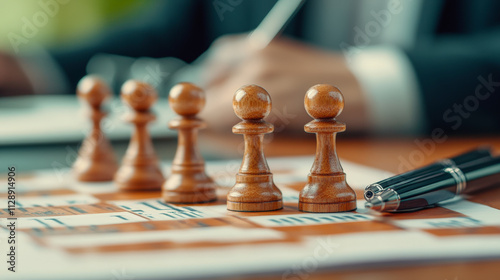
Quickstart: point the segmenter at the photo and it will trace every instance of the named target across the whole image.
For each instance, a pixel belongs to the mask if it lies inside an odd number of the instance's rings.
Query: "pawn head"
[[[136,111],[147,111],[154,103],[157,99],[158,94],[156,90],[152,86],[147,83],[135,80],[127,80],[123,85],[121,89],[121,99]]]
[[[331,85],[325,84],[319,84],[311,87],[306,93],[304,102],[305,108],[307,112],[312,118],[317,119],[329,119],[337,117],[342,111],[344,106],[344,99],[342,94],[340,90],[336,87]]]
[[[107,84],[103,80],[96,76],[89,75],[82,78],[79,82],[77,86],[77,96],[82,99],[86,101],[89,105],[96,109],[100,107],[104,100],[111,96],[111,91]]]
[[[171,108],[178,114],[185,117],[194,116],[198,114],[204,107],[206,102],[205,93],[202,89],[195,85],[191,83],[184,82],[176,85],[170,90],[169,97],[169,103]]]
[[[263,88],[259,86],[255,85],[245,85],[238,89],[235,93],[233,97],[233,108],[235,113],[240,119],[245,120],[257,120],[262,119],[269,115],[271,108],[272,104],[270,96],[268,92]]]

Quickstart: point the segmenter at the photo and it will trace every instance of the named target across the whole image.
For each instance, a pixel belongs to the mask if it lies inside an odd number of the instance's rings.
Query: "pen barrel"
[[[452,160],[459,167],[466,165],[471,162],[477,161],[479,160],[488,159],[492,158],[491,147],[489,146],[483,146],[478,148],[451,158],[449,159]]]
[[[478,164],[473,166],[468,166],[461,169],[465,175],[467,182],[467,186],[464,191],[464,193],[470,193],[478,191],[500,183],[500,158],[494,158],[494,159],[484,162]]]
[[[425,208],[436,205],[437,203],[446,201],[452,199],[456,197],[456,193],[454,188],[447,188],[433,191],[405,199],[402,199],[399,204],[397,209],[395,211],[401,212],[404,211],[413,211]]]
[[[448,172],[442,172],[426,178],[422,180],[416,180],[404,185],[400,186],[397,191],[399,195],[401,200],[413,197],[418,196],[440,190],[446,189],[452,193],[456,194],[458,189],[458,183],[456,177],[452,173]]]
[[[371,185],[378,185],[383,189],[408,180],[418,178],[423,175],[435,171],[442,170],[445,165],[445,161],[440,161],[427,166],[394,176],[380,181]]]
[[[493,158],[473,165],[468,165],[462,169],[454,168],[446,168],[432,176],[413,181],[400,187],[397,192],[400,200],[397,209],[392,209],[392,211],[406,211],[422,209],[453,198],[463,193],[471,193],[500,183],[500,158]]]
[[[370,190],[377,192],[390,187],[396,189],[401,185],[418,179],[424,176],[430,175],[439,172],[448,167],[460,167],[465,166],[486,160],[491,158],[491,151],[490,147],[482,147],[448,159],[445,159],[423,167],[382,180],[368,186],[365,190]]]

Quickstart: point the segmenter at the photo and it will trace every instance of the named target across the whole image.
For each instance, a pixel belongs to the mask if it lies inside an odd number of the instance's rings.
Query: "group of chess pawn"
[[[134,80],[127,81],[121,88],[121,99],[132,109],[126,116],[126,120],[133,124],[135,128],[121,166],[118,165],[110,144],[101,131],[100,122],[106,114],[101,108],[103,101],[112,95],[109,88],[100,78],[93,76],[86,76],[78,83],[77,96],[90,105],[90,117],[93,123],[93,129],[83,142],[78,157],[73,166],[73,171],[77,180],[86,182],[113,181],[123,191],[162,190],[162,200],[169,203],[189,204],[211,202],[217,200],[216,191],[217,185],[205,172],[205,165],[197,147],[197,134],[206,124],[196,116],[205,106],[205,92],[192,83],[181,83],[174,86],[171,90],[168,98],[170,107],[179,116],[169,122],[169,128],[178,130],[178,145],[169,176],[165,178],[159,166],[152,142],[147,130],[147,124],[156,119],[150,108],[157,99],[157,91],[149,84]],[[306,184],[300,193],[298,209],[307,212],[336,212],[356,210],[356,194],[346,183],[345,176],[335,150],[335,134],[345,130],[345,124],[335,120],[342,110],[344,105],[343,97],[339,89],[331,85],[319,84],[310,88],[305,95],[305,107],[307,112],[314,120],[305,125],[305,132],[317,134],[317,147],[316,156]],[[242,121],[232,127],[233,134],[244,134],[245,150],[241,166],[236,176],[236,183],[227,195],[227,209],[234,211],[270,211],[283,209],[282,193],[273,182],[273,176],[267,164],[263,151],[263,135],[273,131],[273,125],[263,120],[271,112],[271,98],[266,90],[256,85],[246,85],[237,90],[233,97],[233,108],[235,113]]]

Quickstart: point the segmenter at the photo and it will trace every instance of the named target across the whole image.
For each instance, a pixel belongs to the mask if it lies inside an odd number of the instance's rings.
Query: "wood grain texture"
[[[233,108],[236,114],[242,121],[233,127],[233,134],[244,134],[245,150],[241,166],[236,176],[236,183],[227,195],[227,210],[248,212],[259,211],[270,211],[282,209],[283,205],[281,192],[276,186],[273,181],[273,176],[268,166],[263,149],[263,144],[264,134],[271,133],[274,129],[272,124],[265,122],[263,119],[270,113],[272,104],[269,94],[261,87],[254,85],[244,86],[237,90],[233,98]]]
[[[111,146],[108,140],[101,129],[100,122],[107,115],[101,108],[102,103],[111,96],[111,91],[107,85],[100,79],[94,76],[87,76],[81,79],[77,87],[77,94],[79,98],[89,105],[90,111],[89,116],[92,122],[92,129],[90,133],[84,140],[79,150],[78,156],[73,165],[73,174],[78,181],[90,182],[111,181],[118,167],[117,161]]]
[[[336,212],[351,211],[356,209],[356,193],[346,184],[346,178],[336,152],[336,133],[345,131],[346,127],[345,124],[334,120],[342,111],[344,104],[344,99],[339,89],[333,86],[321,84],[310,88],[306,94],[304,103],[307,112],[314,120],[305,125],[304,130],[309,133],[316,133],[317,145],[315,159],[309,175],[307,183],[300,193],[299,198],[299,210],[307,212]]]
[[[172,173],[162,186],[162,197],[164,201],[176,203],[202,203],[216,200],[216,185],[214,181],[206,175],[204,161],[198,150],[197,138],[198,136],[198,130],[205,127],[205,122],[195,117],[203,108],[205,104],[205,94],[203,90],[191,83],[180,83],[172,88],[169,95],[169,103],[171,107],[179,116],[179,117],[169,122],[169,128],[178,130],[178,144],[176,154],[172,166]]]
[[[131,122],[135,128],[127,150],[120,167],[115,176],[114,181],[121,190],[128,191],[159,190],[164,180],[164,177],[159,167],[158,162],[150,136],[147,130],[147,124],[156,119],[155,115],[149,110],[157,99],[157,91],[151,86],[142,82],[133,80],[129,80],[122,86],[121,93],[121,98],[126,104],[132,108],[131,112],[125,116],[126,121]]]

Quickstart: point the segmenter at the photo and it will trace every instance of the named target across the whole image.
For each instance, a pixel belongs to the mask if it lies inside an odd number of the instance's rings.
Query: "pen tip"
[[[368,190],[369,191],[365,191],[364,195],[366,199],[371,199],[374,195],[372,191]]]
[[[381,211],[383,207],[383,203],[380,197],[381,196],[376,196],[368,202],[365,203],[365,208],[370,209],[370,210]]]

